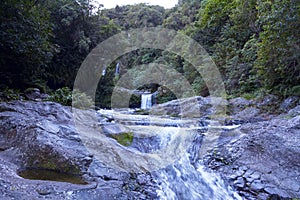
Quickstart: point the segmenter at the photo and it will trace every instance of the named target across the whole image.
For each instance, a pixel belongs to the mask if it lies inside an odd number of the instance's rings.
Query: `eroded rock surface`
[[[196,173],[198,165],[206,166],[208,171],[213,171],[222,176],[225,185],[230,185],[245,199],[285,199],[300,198],[300,112],[299,97],[294,97],[281,102],[274,96],[268,96],[259,103],[254,101],[241,98],[234,99],[229,101],[198,97],[169,102],[153,108],[150,113],[167,116],[164,120],[156,117],[149,121],[148,116],[140,117],[143,121],[136,121],[136,116],[119,115],[115,116],[98,116],[96,124],[88,113],[83,113],[78,116],[80,122],[85,122],[96,130],[99,123],[101,131],[112,140],[118,135],[125,133],[131,136],[132,129],[127,129],[126,124],[135,127],[133,135],[137,132],[140,137],[135,137],[129,141],[129,147],[141,153],[150,153],[160,149],[165,145],[158,136],[144,132],[149,125],[158,127],[162,131],[164,126],[172,128],[181,127],[199,131],[188,150],[189,156],[185,162],[189,162],[189,168],[184,168],[181,162],[157,172],[151,172],[129,173],[110,167],[94,157],[82,143],[82,138],[75,127],[70,108],[56,103],[46,102],[17,101],[0,104],[0,199],[109,199],[159,199],[158,191],[162,191],[165,180],[156,180],[160,173],[167,174],[169,179],[175,180],[184,186],[188,181],[193,187],[202,181],[193,184],[186,178],[205,177]],[[32,180],[21,177],[19,172],[28,169],[48,170],[78,177],[86,184],[76,184],[62,181]],[[204,138],[207,130],[206,126],[214,126],[215,116],[222,116],[222,126],[217,127],[222,132],[214,148],[202,157],[198,156]],[[266,110],[271,107],[280,109],[278,113],[267,113]],[[187,191],[174,184],[168,188],[178,191]],[[219,108],[223,109],[226,104],[226,116],[218,115]],[[188,199],[185,193],[175,194],[184,199]],[[180,117],[190,117],[190,119],[180,119]],[[203,185],[209,189],[204,180]],[[127,147],[122,147],[125,153]],[[120,146],[123,138],[119,139]],[[118,143],[113,140],[112,144]]]
[[[300,116],[289,119],[285,119],[281,117],[268,121],[253,123],[249,123],[242,125],[239,129],[234,131],[239,131],[242,137],[229,143],[225,144],[221,142],[230,135],[230,132],[224,134],[223,139],[221,138],[219,144],[210,155],[205,157],[204,162],[207,166],[219,172],[236,188],[248,199],[266,199],[274,195],[285,198],[300,198],[300,167],[299,163],[300,155],[300,131],[299,127],[300,123]]]
[[[300,104],[299,97],[290,97],[281,102],[276,96],[268,95],[262,99],[254,101],[241,98],[230,99],[227,103],[226,118],[222,121],[228,125],[240,124],[239,128],[232,130],[223,131],[215,148],[202,159],[198,161],[214,171],[218,172],[246,199],[285,199],[300,198],[300,110]],[[193,97],[185,100],[169,102],[153,107],[152,113],[157,114],[176,115],[178,116],[185,115],[181,112],[187,112],[186,115],[193,116],[191,110],[199,110],[201,117],[211,117],[216,114],[213,103],[211,105],[211,98]],[[199,104],[188,104],[195,101]]]
[[[50,199],[133,199],[137,198],[148,199],[156,198],[155,189],[155,184],[150,181],[144,184],[138,184],[138,179],[131,174],[119,171],[105,166],[90,154],[82,143],[79,135],[74,125],[69,107],[65,107],[56,103],[46,102],[15,101],[8,103],[0,103],[0,175],[0,199],[38,199],[46,197]],[[69,174],[80,177],[87,183],[85,184],[76,184],[58,181],[34,180],[25,179],[19,176],[18,171],[27,169],[49,170],[64,174]],[[140,174],[134,176],[143,176],[151,180],[150,174]]]

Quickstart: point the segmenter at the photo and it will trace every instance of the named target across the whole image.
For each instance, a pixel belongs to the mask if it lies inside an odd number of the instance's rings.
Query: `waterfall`
[[[123,112],[104,110],[97,111],[104,116],[112,116],[119,123],[125,125],[135,135],[130,146],[121,148],[118,146],[107,146],[111,143],[105,143],[101,152],[108,152],[109,155],[113,153],[121,159],[116,161],[116,166],[128,171],[141,170],[150,172],[154,180],[157,185],[156,192],[158,199],[165,200],[240,200],[244,199],[225,182],[221,176],[210,171],[205,167],[200,159],[199,154],[205,135],[210,124],[215,123],[212,121],[199,121],[199,119],[177,119],[163,118],[159,116],[141,115],[130,114],[123,111]],[[156,94],[145,93],[143,98],[145,107],[147,104],[147,99],[151,104],[151,98]],[[104,153],[100,160],[107,162],[108,166],[113,164]],[[231,126],[214,126],[215,129],[219,128],[222,130],[236,128]],[[100,142],[106,142],[105,137],[99,137]],[[173,126],[175,124],[181,126]]]
[[[120,73],[120,63],[117,63],[116,66],[115,76],[118,76]]]
[[[152,98],[153,94],[149,93],[145,93],[141,95],[141,109],[150,109],[152,106]]]

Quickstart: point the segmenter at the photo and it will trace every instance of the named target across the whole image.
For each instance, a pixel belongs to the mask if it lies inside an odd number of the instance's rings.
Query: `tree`
[[[51,42],[51,24],[49,21],[49,13],[39,1],[25,0],[3,0],[0,5],[0,19],[1,23],[0,28],[0,83],[10,86],[10,87],[23,88],[35,86],[44,89],[45,81],[42,79],[45,67],[51,60],[54,47]]]
[[[290,89],[300,84],[300,69],[299,65],[300,51],[299,47],[300,43],[300,36],[299,32],[300,28],[300,22],[299,1],[293,0],[275,0],[273,1],[258,1],[258,5],[259,17],[258,21],[262,29],[259,35],[260,41],[258,45],[258,58],[255,66],[258,72],[259,77],[263,86],[274,91],[276,91],[282,94],[286,93]]]
[[[113,9],[104,10],[102,13],[105,16],[111,19],[117,24],[126,30],[133,28],[154,27],[158,26],[162,24],[164,18],[165,10],[163,7],[159,6],[148,5],[143,3],[139,4],[123,6],[119,7],[119,6]]]
[[[51,21],[53,25],[53,33],[54,37],[52,42],[56,45],[57,50],[51,63],[47,69],[47,75],[48,85],[52,88],[59,88],[65,86],[72,88],[76,75],[78,69],[85,58],[92,49],[102,41],[114,34],[118,32],[119,28],[109,19],[105,16],[99,15],[93,13],[94,7],[91,5],[89,0],[81,0],[79,1],[67,0],[48,1],[48,7],[51,17]]]

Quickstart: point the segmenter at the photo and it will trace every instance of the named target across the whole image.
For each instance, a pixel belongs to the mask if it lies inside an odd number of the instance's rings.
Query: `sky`
[[[95,0],[99,3],[104,5],[104,8],[115,8],[116,5],[120,5],[118,6],[131,4],[144,3],[148,3],[151,5],[158,5],[162,6],[166,8],[170,8],[175,6],[177,4],[178,0]]]

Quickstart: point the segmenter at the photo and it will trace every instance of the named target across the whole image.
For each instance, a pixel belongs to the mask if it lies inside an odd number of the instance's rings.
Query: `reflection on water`
[[[22,177],[27,179],[38,180],[59,181],[57,182],[67,182],[75,184],[88,184],[79,176],[70,174],[62,173],[53,170],[39,169],[26,169],[18,172],[18,175]]]

